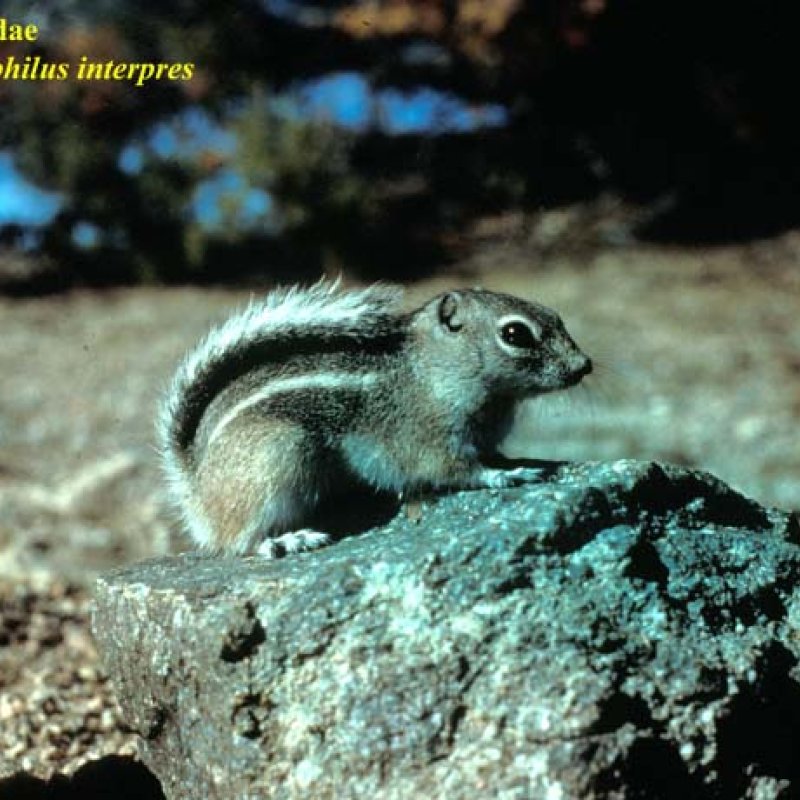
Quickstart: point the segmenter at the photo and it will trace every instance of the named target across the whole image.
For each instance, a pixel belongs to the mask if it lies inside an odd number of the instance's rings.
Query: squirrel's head
[[[429,353],[432,360],[427,366],[436,374],[474,383],[477,377],[483,389],[493,393],[517,397],[529,396],[568,388],[575,385],[592,370],[592,362],[578,347],[566,330],[558,314],[547,307],[512,296],[478,289],[453,291],[437,296],[413,314],[412,329],[415,336],[422,336],[429,344],[419,352]]]

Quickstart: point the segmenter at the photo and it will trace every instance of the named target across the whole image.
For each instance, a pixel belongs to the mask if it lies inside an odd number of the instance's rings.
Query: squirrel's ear
[[[446,293],[441,299],[438,306],[438,317],[440,324],[447,328],[450,332],[455,332],[459,330],[463,327],[463,323],[460,318],[460,313],[461,299],[457,293]]]

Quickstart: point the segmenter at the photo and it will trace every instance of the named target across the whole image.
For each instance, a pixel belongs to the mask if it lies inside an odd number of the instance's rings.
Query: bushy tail
[[[245,309],[214,329],[181,362],[165,395],[158,414],[158,442],[166,476],[180,505],[188,494],[188,475],[192,473],[191,447],[203,413],[219,391],[258,362],[258,350],[284,337],[292,337],[298,331],[334,331],[344,335],[363,333],[380,327],[381,323],[399,309],[403,294],[401,288],[377,284],[358,290],[343,290],[338,279],[332,282],[323,280],[309,287],[288,287],[272,291],[263,299],[251,302]]]

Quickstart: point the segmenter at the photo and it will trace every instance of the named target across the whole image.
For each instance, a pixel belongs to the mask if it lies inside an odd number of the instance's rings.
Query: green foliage
[[[16,58],[35,54],[47,61],[75,63],[82,54],[101,61],[193,63],[195,76],[188,82],[153,81],[144,87],[113,81],[74,82],[0,81],[0,147],[12,149],[26,176],[63,195],[63,209],[45,234],[43,249],[78,278],[92,281],[216,279],[285,265],[317,272],[326,264],[347,263],[375,276],[391,268],[397,278],[458,248],[472,218],[512,207],[547,208],[612,196],[645,206],[646,235],[669,237],[739,236],[797,222],[797,176],[791,82],[796,59],[797,6],[768,4],[763,12],[727,11],[723,36],[717,11],[700,5],[688,17],[658,2],[526,3],[423,0],[282,4],[287,14],[272,14],[263,0],[167,0],[147,4],[126,0],[65,0],[58,2],[7,0],[2,13],[9,18],[47,20],[35,49],[10,48]],[[341,71],[359,71],[376,87],[432,87],[476,103],[495,102],[509,110],[509,126],[494,131],[393,137],[374,131],[352,136],[327,124],[303,120],[277,98],[299,81]],[[154,126],[175,120],[184,109],[200,107],[235,135],[238,147],[162,157],[147,145]],[[217,224],[202,227],[189,210],[201,182],[233,171],[245,178],[223,195]],[[271,213],[242,223],[251,188],[267,191],[274,202]],[[131,141],[142,146],[140,169],[122,169],[119,158]],[[98,233],[90,247],[75,241],[74,230],[87,223]]]
[[[64,206],[44,238],[44,251],[84,280],[100,281],[201,278],[230,268],[230,252],[242,249],[236,271],[248,271],[246,244],[252,237],[281,239],[313,261],[347,246],[357,228],[370,192],[351,167],[352,139],[328,126],[304,122],[281,109],[263,76],[256,21],[264,17],[258,7],[242,1],[231,14],[230,4],[219,1],[205,4],[201,13],[195,5],[173,0],[143,14],[134,2],[84,4],[81,17],[67,15],[51,37],[38,43],[45,60],[77,59],[76,39],[88,55],[113,53],[129,61],[178,61],[195,63],[195,79],[189,84],[153,83],[144,88],[109,82],[46,84],[11,82],[4,88],[11,94],[10,113],[0,120],[0,144],[12,147],[22,171],[34,181],[61,194]],[[239,139],[235,153],[196,152],[161,158],[146,143],[153,124],[174,119],[175,112],[191,105],[201,105]],[[221,169],[235,169],[247,180],[221,197],[218,224],[205,227],[192,218],[189,208],[198,184]],[[241,220],[248,190],[263,188],[274,200],[274,214],[243,226]],[[140,142],[144,160],[140,169],[124,171],[120,166],[121,152],[133,141]],[[76,226],[87,224],[98,234],[91,247],[73,240]]]
[[[452,216],[458,186],[438,210],[431,205],[428,181],[400,149],[394,153],[388,139],[366,158],[358,158],[362,140],[328,124],[303,120],[277,98],[290,81],[343,68],[363,49],[357,37],[273,18],[256,0],[214,0],[201,6],[181,0],[167,0],[144,9],[130,0],[67,1],[51,13],[49,35],[36,44],[45,60],[76,62],[79,55],[139,62],[193,62],[196,76],[189,84],[154,82],[143,88],[112,82],[46,84],[15,82],[4,87],[11,95],[10,112],[0,119],[0,142],[13,148],[25,174],[63,195],[63,209],[44,237],[44,250],[83,279],[97,281],[204,278],[264,266],[272,242],[281,245],[280,255],[316,271],[327,265],[377,266],[392,258],[398,263],[412,261],[418,230],[435,230],[437,213]],[[201,106],[234,134],[238,145],[232,152],[204,152],[161,158],[146,145],[154,124],[167,121],[189,106]],[[222,195],[217,224],[202,227],[188,212],[198,185],[221,170],[236,170],[246,181]],[[270,215],[241,224],[249,190],[262,189],[274,200]],[[144,157],[140,170],[121,169],[120,154],[132,140],[141,144]],[[90,246],[74,240],[74,230],[88,223],[97,234]],[[419,204],[396,186],[423,186]],[[433,177],[434,181],[449,173],[473,174],[456,163]],[[30,6],[31,15],[48,13],[43,3]],[[387,64],[401,45],[402,36],[387,56]]]
[[[235,163],[254,185],[263,188],[275,197],[278,205],[279,225],[286,234],[323,235],[326,230],[331,237],[343,219],[356,220],[361,217],[369,194],[364,180],[353,171],[351,157],[354,139],[329,125],[298,120],[277,111],[268,103],[265,90],[256,89],[233,126],[239,145]]]

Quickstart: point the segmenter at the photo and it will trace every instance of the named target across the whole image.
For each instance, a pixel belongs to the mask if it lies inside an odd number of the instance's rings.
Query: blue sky
[[[507,114],[504,108],[498,105],[471,106],[453,95],[424,86],[402,91],[388,87],[374,92],[365,78],[356,72],[340,72],[309,82],[295,90],[295,96],[302,114],[311,118],[324,119],[352,130],[361,132],[373,126],[391,134],[429,133],[434,135],[449,132],[464,132],[483,127],[494,127],[506,124]]]
[[[15,167],[11,155],[5,152],[0,152],[0,225],[16,222],[23,225],[40,225],[49,222],[57,212],[60,202],[57,194],[39,189],[26,181]]]
[[[302,118],[319,119],[355,132],[378,129],[390,134],[438,134],[501,126],[507,122],[507,111],[500,105],[472,106],[456,97],[424,86],[402,91],[390,87],[374,91],[364,76],[353,72],[340,72],[297,85],[279,98],[281,107]],[[133,142],[120,153],[120,168],[135,174],[144,164],[145,151],[161,159],[169,159],[201,149],[211,148],[221,152],[230,152],[237,146],[234,137],[214,123],[208,115],[198,109],[188,109],[179,116],[152,129],[144,142]],[[247,189],[246,178],[232,170],[223,169],[198,186],[189,211],[206,227],[213,228],[226,223],[223,207],[227,199],[240,198],[237,208],[239,225],[269,225],[273,204],[269,194],[258,188]],[[0,225],[12,222],[35,226],[46,224],[57,212],[61,201],[57,194],[41,190],[25,180],[16,168],[10,153],[0,151]],[[89,225],[79,229],[78,242],[90,247],[96,238]]]

